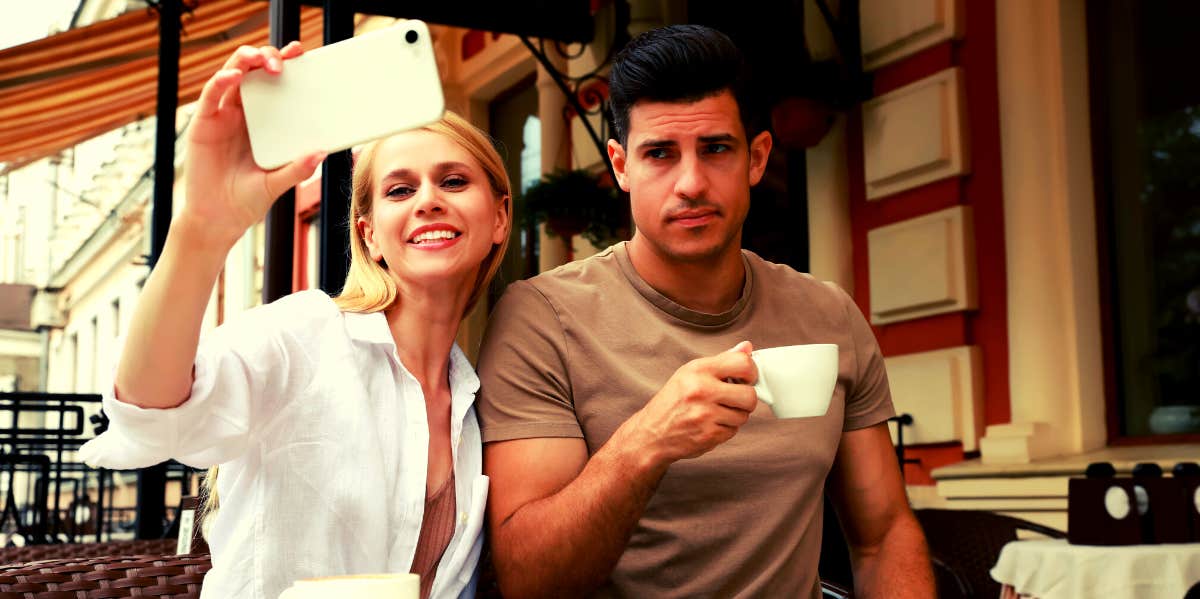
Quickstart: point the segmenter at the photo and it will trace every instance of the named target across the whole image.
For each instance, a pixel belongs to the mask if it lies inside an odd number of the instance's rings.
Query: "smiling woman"
[[[336,300],[341,309],[349,311],[374,311],[390,306],[396,301],[398,280],[387,271],[391,264],[382,250],[386,238],[375,244],[375,195],[388,199],[378,207],[385,216],[396,212],[389,206],[413,199],[423,185],[444,189],[444,194],[431,193],[415,199],[454,197],[464,193],[472,199],[482,192],[490,193],[500,200],[495,208],[503,211],[503,225],[506,235],[510,225],[511,199],[509,195],[509,181],[501,160],[484,134],[453,113],[448,113],[443,120],[409,134],[371,143],[362,149],[354,176],[350,215],[351,229],[351,267],[342,293]],[[506,237],[498,241],[493,239],[494,248],[477,268],[463,312],[472,308],[499,267],[508,242]],[[394,168],[397,154],[402,158],[415,147],[418,155],[457,157],[431,165],[427,181],[422,181],[421,172],[409,166]],[[418,226],[433,226],[437,215],[448,210],[435,201],[434,205],[421,207],[430,211],[421,218],[434,219]],[[425,142],[448,153],[427,152],[419,146]],[[480,243],[487,237],[477,236],[472,240]]]
[[[210,496],[222,506],[208,515],[213,564],[203,586],[204,597],[272,599],[299,578],[413,572],[420,575],[420,597],[473,595],[488,482],[482,471],[481,442],[473,404],[480,383],[454,339],[462,317],[486,287],[504,253],[510,225],[509,180],[489,139],[463,119],[449,113],[433,124],[371,143],[362,152],[354,175],[350,225],[352,263],[342,295],[332,299],[319,290],[303,291],[246,312],[199,339],[199,329],[210,293],[231,246],[267,211],[279,193],[306,178],[323,156],[311,155],[273,171],[261,170],[251,158],[240,102],[235,101],[242,75],[257,68],[276,75],[304,51],[297,43],[281,49],[242,47],[207,83],[189,132],[184,185],[190,200],[173,222],[162,258],[148,280],[134,315],[114,386],[103,401],[112,426],[80,451],[92,465],[121,468],[143,467],[173,458],[196,467],[221,466]]]

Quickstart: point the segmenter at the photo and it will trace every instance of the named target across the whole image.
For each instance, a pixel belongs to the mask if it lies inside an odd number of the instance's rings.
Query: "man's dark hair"
[[[616,137],[623,147],[627,142],[631,109],[639,101],[692,102],[730,90],[738,104],[740,117],[748,140],[762,130],[747,82],[747,71],[742,54],[729,37],[719,31],[705,26],[688,24],[669,26],[648,31],[629,42],[616,56],[610,75],[610,101]]]

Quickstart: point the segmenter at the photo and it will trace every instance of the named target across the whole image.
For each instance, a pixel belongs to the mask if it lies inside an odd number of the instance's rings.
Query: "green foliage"
[[[597,247],[604,247],[616,240],[628,236],[629,228],[628,211],[615,189],[603,184],[599,177],[585,170],[559,171],[546,176],[527,190],[522,199],[524,208],[522,218],[535,224],[546,223],[548,232],[558,236],[581,235]]]

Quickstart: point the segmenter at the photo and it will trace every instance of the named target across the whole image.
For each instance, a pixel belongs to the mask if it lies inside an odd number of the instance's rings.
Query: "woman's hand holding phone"
[[[281,49],[268,46],[257,48],[246,46],[239,48],[207,82],[202,91],[196,113],[189,128],[185,172],[186,203],[181,216],[213,235],[213,241],[231,246],[245,231],[263,218],[269,208],[279,196],[308,177],[324,158],[324,153],[314,153],[274,170],[263,170],[254,161],[247,132],[239,87],[245,73],[259,68],[278,76],[286,62],[303,54],[305,48],[298,42],[293,42]]]
[[[253,160],[239,87],[246,73],[259,69],[277,76],[287,61],[303,54],[303,47],[298,42],[281,49],[240,47],[206,83],[188,132],[184,181],[187,197],[181,215],[172,222],[162,255],[148,278],[134,312],[113,387],[119,400],[143,407],[158,409],[178,406],[190,396],[193,367],[206,306],[229,251],[246,230],[260,220],[278,196],[310,175],[324,156],[312,154],[273,170],[263,170]]]

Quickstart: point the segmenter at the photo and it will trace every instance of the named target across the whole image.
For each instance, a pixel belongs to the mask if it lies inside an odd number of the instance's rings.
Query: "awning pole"
[[[267,215],[265,223],[265,247],[262,303],[269,303],[290,293],[293,289],[295,240],[295,188],[286,191],[275,203]],[[300,6],[298,0],[270,0],[269,12],[270,44],[281,48],[289,43],[300,39]]]
[[[150,231],[151,243],[149,265],[153,269],[162,253],[173,212],[173,189],[175,178],[176,113],[178,106],[178,89],[182,0],[161,0],[156,4],[159,14],[159,38],[156,139],[153,194]],[[160,539],[164,531],[167,467],[164,463],[139,470],[137,484],[136,539]]]
[[[323,164],[322,179],[322,193],[320,210],[319,284],[321,289],[331,294],[339,293],[344,284],[349,265],[349,234],[348,230],[349,206],[349,193],[352,165],[350,149],[329,154]],[[352,3],[334,0],[324,0],[324,43],[327,45],[353,37],[355,11]]]

